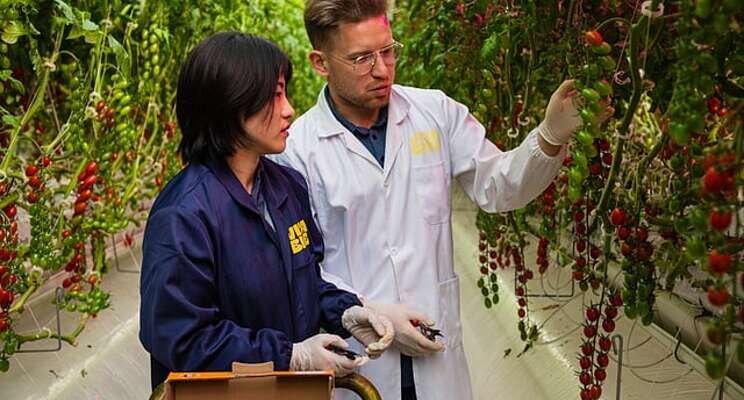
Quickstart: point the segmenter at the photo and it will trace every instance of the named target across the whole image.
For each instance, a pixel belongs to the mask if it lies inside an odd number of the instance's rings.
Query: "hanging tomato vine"
[[[441,89],[467,106],[484,125],[491,140],[503,149],[514,148],[542,118],[550,93],[565,79],[574,79],[583,127],[577,132],[556,181],[525,209],[503,214],[479,213],[476,224],[480,231],[479,286],[489,309],[497,302],[498,279],[495,270],[515,266],[518,330],[528,349],[539,338],[539,330],[530,323],[528,281],[549,268],[566,268],[583,293],[583,322],[577,369],[580,399],[600,398],[618,313],[647,325],[654,321],[654,305],[659,291],[672,289],[680,279],[691,283],[707,301],[713,314],[706,336],[717,348],[706,356],[706,370],[714,380],[725,376],[727,360],[724,346],[735,348],[740,362],[744,362],[744,296],[744,238],[744,133],[742,127],[744,56],[744,3],[738,0],[706,1],[510,1],[410,0],[397,2],[396,36],[406,44],[406,53],[398,68],[400,82]],[[616,111],[604,125],[599,115],[607,103]],[[525,246],[535,243],[537,257],[525,260]],[[623,273],[616,279],[608,274],[608,266],[616,264]]]
[[[188,50],[210,33],[229,29],[266,35],[288,51],[297,75],[290,89],[294,104],[301,110],[313,105],[320,83],[304,60],[308,45],[302,25],[302,1],[263,0],[254,2],[186,1],[127,2],[119,0],[100,2],[49,0],[0,0],[0,118],[0,373],[9,370],[9,360],[25,343],[46,339],[59,339],[73,346],[88,322],[111,305],[110,294],[100,286],[109,268],[105,254],[108,237],[131,229],[145,220],[148,204],[167,181],[182,168],[176,153],[178,136],[173,107],[178,69]],[[15,327],[31,297],[51,282],[58,282],[64,293],[58,306],[64,312],[77,313],[79,324],[69,332],[57,333],[43,328],[35,332],[17,332]],[[126,233],[126,242],[131,245],[131,234]]]

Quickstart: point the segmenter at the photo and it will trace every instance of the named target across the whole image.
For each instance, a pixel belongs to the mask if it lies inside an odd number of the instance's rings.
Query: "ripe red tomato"
[[[79,203],[75,203],[74,210],[74,215],[78,215],[83,213],[86,209],[87,208],[87,204],[84,202],[77,202]]]
[[[0,308],[7,308],[13,303],[14,297],[14,293],[8,290],[7,290],[0,288]]]
[[[711,227],[715,230],[719,231],[723,231],[727,229],[730,224],[732,220],[732,212],[725,210],[721,211],[714,209],[710,211],[709,220]]]
[[[591,321],[595,321],[599,318],[600,314],[599,310],[595,307],[591,307],[586,309],[586,316],[587,320]]]
[[[605,332],[610,333],[612,333],[615,329],[615,324],[613,320],[611,319],[605,319],[602,324],[602,326]]]
[[[725,177],[720,173],[713,167],[709,167],[706,171],[703,177],[703,185],[706,191],[710,193],[716,193],[720,192],[724,185]]]
[[[729,295],[728,290],[724,287],[717,289],[713,287],[709,287],[707,295],[709,300],[712,305],[717,306],[722,306],[726,304],[729,299]]]
[[[86,175],[92,175],[96,173],[97,169],[97,164],[95,161],[91,161],[86,165],[85,170]]]
[[[729,272],[731,264],[732,258],[730,254],[723,253],[719,253],[717,249],[713,249],[709,254],[708,259],[709,266],[712,272],[719,274],[724,274]]]
[[[11,219],[12,219],[16,216],[17,212],[17,209],[15,205],[14,204],[10,204],[3,209],[3,210],[7,217]]]
[[[584,35],[584,40],[585,38],[586,42],[593,46],[601,46],[604,41],[602,35],[597,31],[586,31]]]
[[[627,218],[625,211],[620,208],[614,208],[611,213],[610,217],[611,221],[612,224],[616,226],[624,225],[626,221],[626,216]]]
[[[25,174],[27,177],[31,177],[36,175],[39,169],[38,168],[38,167],[32,164],[28,164],[25,170]]]

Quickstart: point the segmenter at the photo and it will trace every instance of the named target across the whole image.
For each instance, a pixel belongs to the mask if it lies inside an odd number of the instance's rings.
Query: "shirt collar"
[[[345,128],[354,134],[357,135],[367,136],[372,130],[381,130],[386,126],[388,118],[388,106],[383,107],[380,112],[376,121],[370,128],[366,128],[357,126],[344,117],[336,108],[331,98],[328,86],[326,86],[322,92],[326,102],[327,103],[332,114]]]

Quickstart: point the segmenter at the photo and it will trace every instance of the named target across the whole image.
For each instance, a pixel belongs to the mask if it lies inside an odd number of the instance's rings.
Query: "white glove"
[[[349,345],[340,336],[329,334],[317,334],[299,343],[294,343],[290,363],[290,370],[297,371],[301,371],[324,370],[331,369],[335,371],[336,376],[343,376],[352,373],[354,369],[366,363],[370,359],[367,357],[359,357],[355,360],[351,360],[341,355],[339,355],[326,348],[331,345],[344,349],[347,349]]]
[[[412,325],[411,321],[417,320],[420,323],[429,326],[433,326],[434,322],[425,315],[400,304],[394,304],[372,303],[371,302],[364,305],[381,315],[386,317],[392,322],[395,333],[394,342],[402,354],[414,357],[419,357],[430,353],[439,352],[444,350],[444,344],[439,342],[429,340],[428,338],[421,334],[419,330]]]
[[[540,123],[537,129],[545,141],[553,145],[560,146],[567,143],[573,136],[576,130],[582,126],[582,121],[574,104],[574,97],[577,95],[574,89],[572,80],[567,80],[562,83],[556,91],[552,94],[548,105],[546,111],[544,120]]]
[[[394,331],[392,322],[387,318],[377,314],[367,307],[353,306],[344,311],[341,320],[343,327],[347,330],[360,342],[366,346],[365,350],[371,359],[377,358],[392,344],[395,332]]]

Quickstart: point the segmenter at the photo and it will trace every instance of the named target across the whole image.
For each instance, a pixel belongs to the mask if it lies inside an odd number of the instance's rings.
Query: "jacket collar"
[[[324,138],[345,133],[346,129],[334,116],[330,106],[325,95],[326,85],[324,85],[318,97],[317,108],[321,118],[317,118],[318,136]],[[388,120],[396,125],[401,123],[408,114],[410,108],[410,104],[399,92],[398,85],[393,85],[391,95],[390,102],[388,108]]]
[[[235,201],[242,206],[257,214],[262,215],[262,210],[258,210],[258,205],[255,199],[247,192],[224,160],[212,160],[204,163],[213,173]],[[256,174],[257,178],[261,174],[261,190],[265,202],[279,206],[283,204],[287,197],[286,191],[276,190],[272,181],[276,179],[273,175],[273,169],[274,165],[268,165],[272,163],[261,156]]]

